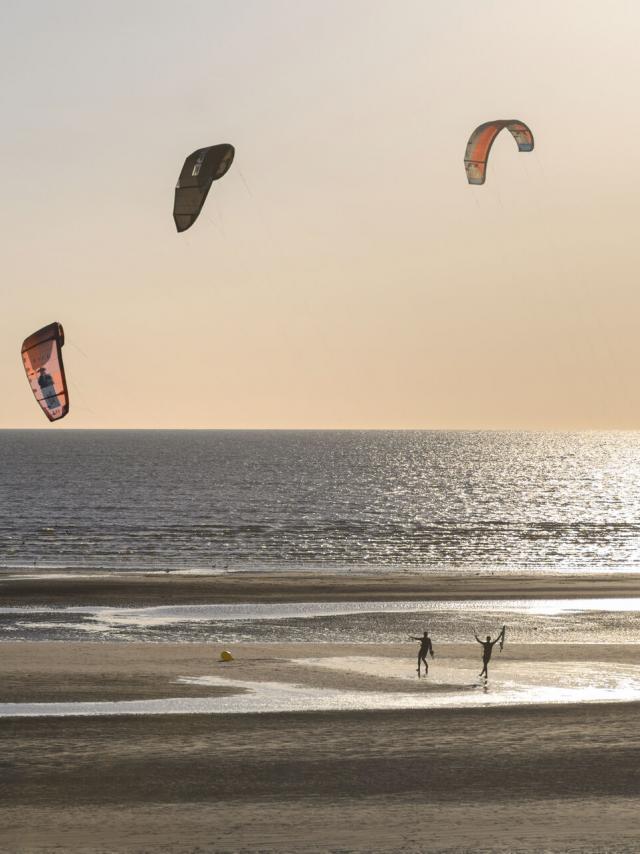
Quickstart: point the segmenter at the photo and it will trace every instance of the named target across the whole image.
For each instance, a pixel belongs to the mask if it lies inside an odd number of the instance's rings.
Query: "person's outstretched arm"
[[[481,644],[483,644],[483,642],[478,638],[477,634],[474,633],[474,636],[477,642]]]
[[[492,646],[496,644],[497,642],[502,640],[504,636],[505,627],[503,627],[499,634],[496,635],[495,639],[491,641]]]
[[[500,641],[500,651],[502,651],[504,647],[506,625],[503,625],[502,630],[499,637]]]
[[[422,638],[420,637],[412,636],[408,636],[410,640],[411,639],[418,640],[422,640]]]
[[[504,627],[503,629],[496,637],[491,643],[492,643],[492,647],[498,642],[503,640],[504,634]]]

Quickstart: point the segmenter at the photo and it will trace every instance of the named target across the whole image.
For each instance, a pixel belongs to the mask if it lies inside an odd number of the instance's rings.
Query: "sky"
[[[637,150],[640,133],[640,4],[631,0],[483,0],[237,0],[108,0],[5,0],[0,10],[0,154],[3,172],[0,339],[0,428],[344,428],[477,429],[640,429],[639,337],[640,185]],[[62,422],[50,426],[34,401],[21,365],[20,346],[25,337],[53,320],[63,323],[71,412]],[[222,142],[233,143],[237,156],[229,173],[214,185],[200,218],[189,231],[177,235],[172,217],[174,185],[185,157],[196,148]],[[507,132],[495,142],[484,187],[468,186],[462,159],[469,134],[480,123],[495,118],[520,118],[534,131],[535,151],[520,155]]]

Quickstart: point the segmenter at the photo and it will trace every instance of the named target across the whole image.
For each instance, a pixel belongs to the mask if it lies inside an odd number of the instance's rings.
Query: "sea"
[[[16,571],[162,571],[203,572],[297,570],[344,572],[623,572],[640,570],[640,432],[566,432],[383,431],[57,430],[51,430],[0,430],[0,569]]]

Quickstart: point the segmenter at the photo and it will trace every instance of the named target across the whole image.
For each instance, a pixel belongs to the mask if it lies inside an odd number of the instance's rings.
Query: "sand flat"
[[[538,705],[515,707],[246,714],[0,719],[0,851],[7,852],[180,852],[446,851],[529,852],[540,851],[637,852],[637,816],[640,803],[640,702]],[[182,696],[237,696],[240,683],[278,682],[317,690],[421,694],[438,689],[414,678],[416,643],[360,644],[287,643],[234,645],[235,661],[229,666],[218,663],[219,644],[123,642],[3,642],[0,660],[0,702],[28,702],[143,699]],[[582,671],[640,667],[639,644],[508,644],[494,663],[496,677],[535,666],[553,669],[565,664]],[[463,579],[431,584],[430,596],[445,598],[570,597],[572,580],[539,579],[513,590],[503,579],[490,578],[471,593]],[[121,606],[154,604],[147,595],[162,597],[162,588],[126,581],[103,591],[106,603]],[[439,665],[475,671],[479,662],[477,644],[439,644],[432,676]],[[267,579],[263,601],[313,601],[312,585],[297,589],[295,578]],[[574,583],[579,595],[638,596],[637,580],[627,578],[595,589],[590,578]],[[97,604],[92,584],[77,588],[70,601],[55,598],[42,604]],[[188,602],[194,591],[169,576],[165,590],[177,590],[177,601]],[[365,586],[374,600],[393,599],[388,582]],[[242,577],[234,578],[220,601],[241,601]],[[324,601],[348,601],[354,590],[348,583]],[[47,586],[37,579],[31,592],[48,599]],[[207,673],[221,678],[215,686],[197,683]],[[208,586],[195,591],[204,601],[215,601]],[[37,604],[28,597],[15,605]],[[404,588],[397,598],[412,598]]]
[[[481,664],[476,643],[438,645],[438,657],[431,663],[431,680],[417,680],[415,672],[416,644],[338,644],[316,643],[234,644],[235,659],[230,665],[219,661],[220,644],[185,643],[49,642],[4,643],[0,660],[0,703],[66,702],[140,700],[179,696],[198,697],[231,694],[244,690],[237,683],[257,684],[264,682],[299,685],[318,690],[419,693],[436,690],[454,661],[461,686],[475,680]],[[606,677],[608,667],[625,668],[634,673],[640,665],[640,644],[509,644],[503,654],[495,652],[492,673],[497,681],[507,678],[529,682],[540,667],[556,671],[563,665],[581,669],[587,681],[591,670]],[[197,679],[208,676],[222,677],[229,688],[183,681],[185,676]],[[373,670],[364,663],[373,660],[377,663]],[[320,666],[325,658],[329,666]]]
[[[503,803],[498,798],[457,804],[431,800],[427,791],[409,797],[393,796],[241,800],[196,803],[95,805],[80,807],[0,807],[0,822],[5,830],[0,836],[0,850],[13,853],[17,850],[37,854],[65,851],[87,854],[160,852],[164,854],[230,854],[237,851],[265,854],[315,854],[325,852],[382,854],[394,851],[448,854],[536,854],[589,852],[593,854],[637,854],[637,800],[625,797],[535,798]]]
[[[195,575],[131,573],[84,575],[24,577],[11,573],[0,574],[0,606],[50,605],[75,605],[146,606],[179,604],[269,602],[431,600],[462,599],[604,597],[640,596],[640,574],[545,574],[505,573],[453,574],[413,573],[339,574],[304,572],[262,573],[238,572],[207,576]]]
[[[0,748],[3,759],[0,847],[7,851],[81,850],[86,851],[220,851],[314,851],[341,848],[352,851],[432,850],[534,850],[633,851],[637,832],[637,800],[640,793],[638,703],[613,706],[569,706],[457,711],[259,715],[138,717],[99,719],[39,719],[0,722]]]

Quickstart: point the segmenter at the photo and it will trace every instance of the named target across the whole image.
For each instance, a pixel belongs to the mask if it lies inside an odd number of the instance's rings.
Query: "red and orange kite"
[[[69,412],[69,399],[61,351],[64,341],[64,332],[61,324],[55,322],[30,335],[23,343],[21,352],[26,374],[36,400],[49,420],[54,421],[62,418]]]
[[[529,152],[533,150],[534,144],[533,134],[526,124],[521,121],[515,120],[496,120],[484,123],[475,129],[468,141],[465,153],[465,167],[469,184],[482,185],[485,181],[487,162],[491,148],[496,137],[504,128],[508,129],[517,143],[519,152]]]

